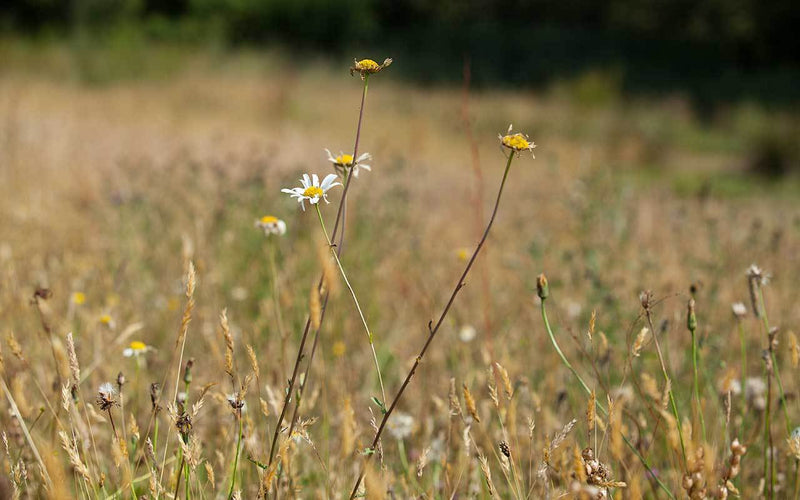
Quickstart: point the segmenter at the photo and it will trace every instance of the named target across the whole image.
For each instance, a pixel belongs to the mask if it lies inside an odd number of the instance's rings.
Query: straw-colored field
[[[748,447],[730,487],[749,499],[774,489],[774,498],[797,497],[800,444],[786,438],[800,420],[796,326],[800,316],[800,218],[795,181],[769,185],[746,175],[751,133],[772,118],[755,106],[736,106],[702,125],[682,98],[624,99],[600,74],[557,85],[550,92],[472,91],[467,98],[462,88],[417,88],[395,78],[403,61],[370,78],[359,148],[374,158],[349,187],[341,262],[369,325],[389,404],[428,337],[428,321],[438,319],[488,220],[508,156],[497,138],[512,123],[536,142],[536,160],[524,152],[513,161],[492,232],[388,424],[378,450],[368,450],[383,411],[371,398],[382,399],[373,355],[352,297],[326,247],[314,208],[306,202],[305,212],[280,189],[297,186],[302,173],[332,174],[325,150],[352,151],[363,84],[348,73],[350,60],[299,65],[272,53],[260,60],[252,55],[197,57],[165,76],[123,79],[97,85],[79,83],[63,59],[36,70],[18,63],[0,74],[0,284],[4,437],[2,497],[172,498],[256,497],[266,489],[282,498],[347,498],[367,457],[366,494],[368,498],[541,498],[577,494],[608,494],[618,498],[720,495],[730,471],[732,438]],[[326,292],[331,291],[308,376],[304,377],[314,334],[313,324],[270,467],[270,448],[309,313],[316,319]],[[555,339],[598,403],[593,427],[586,418],[590,398],[556,353],[542,319],[536,284],[540,272],[550,280],[547,311]],[[746,271],[754,263],[772,276],[762,290],[767,317],[754,317]],[[697,384],[705,431],[699,417],[686,308],[692,284],[696,289]],[[286,235],[266,237],[253,221],[268,213],[286,221]],[[773,376],[768,379],[762,352],[768,345],[764,323],[777,328]],[[342,189],[334,186],[320,210],[331,232]],[[655,330],[683,430],[680,440],[669,395],[651,328]],[[107,381],[118,389],[118,372],[127,380],[109,406],[98,400],[98,386]],[[175,425],[175,393],[185,392],[190,429]],[[185,293],[189,267],[197,270],[191,308]],[[158,417],[154,420],[149,388],[161,383]],[[587,470],[586,447],[610,470]],[[639,295],[652,290],[650,326]],[[142,355],[123,356],[134,340],[148,346]],[[324,268],[327,276],[322,299],[312,292]],[[287,433],[297,401],[302,404],[291,440]],[[730,307],[742,301],[748,311],[738,322]],[[741,393],[742,355],[746,355],[747,394]],[[573,419],[578,420],[560,445],[558,433]],[[71,362],[67,332],[72,332],[77,360]],[[186,360],[193,360],[190,383],[183,380]],[[775,446],[771,461],[764,450],[768,440]],[[219,323],[225,309],[230,334]],[[179,429],[189,444],[179,447]]]

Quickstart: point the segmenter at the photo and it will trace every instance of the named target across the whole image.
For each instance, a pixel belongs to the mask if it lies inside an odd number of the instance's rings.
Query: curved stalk
[[[328,246],[333,257],[336,262],[343,279],[349,291],[360,317],[362,323],[366,332],[373,357],[377,373],[383,399],[380,403],[385,404],[386,398],[384,386],[379,363],[374,345],[374,340],[373,335],[368,326],[356,295],[343,268],[334,246],[330,239],[324,223],[318,203],[315,206],[319,221],[321,226]]]
[[[435,325],[431,320],[428,324],[429,335],[410,370],[386,412],[383,416],[370,447],[371,451],[375,449],[388,421],[415,373],[424,356],[440,328],[452,305],[458,293],[465,285],[464,281],[486,240],[496,217],[503,191],[514,155],[513,152],[509,155],[492,214],[485,230],[478,244],[459,279],[444,309]],[[371,453],[366,455],[364,463],[350,495],[350,499],[354,498],[364,477],[366,465],[372,455]]]

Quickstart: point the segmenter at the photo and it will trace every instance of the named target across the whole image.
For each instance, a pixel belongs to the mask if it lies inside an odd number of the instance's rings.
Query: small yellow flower
[[[255,226],[263,230],[266,237],[273,234],[282,235],[286,233],[286,225],[284,221],[272,216],[264,216],[255,222]]]
[[[368,171],[371,171],[371,166],[362,162],[372,160],[372,155],[369,153],[364,153],[360,155],[354,160],[353,155],[340,152],[339,156],[334,156],[329,149],[325,149],[328,156],[328,161],[332,163],[337,172],[342,173],[345,169],[350,168],[354,176],[357,178],[359,174],[359,170],[362,168]]]
[[[460,261],[466,261],[469,257],[468,250],[465,248],[461,248],[459,249],[458,249],[456,254],[457,256]]]
[[[81,292],[74,292],[72,295],[72,302],[77,305],[81,305],[85,303],[86,299],[85,293]]]
[[[127,357],[138,356],[143,354],[149,350],[149,347],[144,343],[140,341],[132,341],[129,345],[129,347],[123,350],[123,356]]]
[[[110,329],[114,329],[116,325],[114,320],[112,316],[111,315],[106,313],[107,314],[102,314],[99,318],[99,322],[104,325]]]
[[[339,341],[334,342],[334,343],[332,347],[332,352],[335,357],[341,357],[345,354],[346,348],[345,342]]]
[[[367,75],[377,73],[391,65],[393,61],[391,58],[386,58],[382,64],[379,64],[371,59],[354,60],[354,66],[350,68],[350,72],[351,76],[357,72],[361,74],[362,81]]]
[[[510,125],[506,134],[507,135],[498,135],[502,145],[514,152],[519,153],[522,151],[530,151],[533,157],[533,149],[537,146],[529,138],[526,134],[518,133],[512,134],[512,125]]]

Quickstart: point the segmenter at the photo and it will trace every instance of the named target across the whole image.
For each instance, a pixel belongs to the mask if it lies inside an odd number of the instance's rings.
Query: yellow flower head
[[[519,153],[522,151],[530,151],[533,157],[533,149],[537,146],[529,138],[527,135],[520,133],[516,133],[512,134],[512,125],[510,125],[506,135],[498,135],[502,145],[514,152]]]
[[[102,324],[109,325],[113,322],[113,318],[108,314],[102,314],[99,319]]]
[[[353,161],[353,156],[348,154],[342,154],[334,158],[335,159],[337,164],[340,165],[344,166],[348,166],[352,165]]]
[[[85,303],[86,299],[85,293],[81,292],[74,292],[72,295],[72,302],[77,305],[81,305]]]
[[[255,226],[263,230],[266,237],[273,234],[282,235],[286,233],[286,225],[284,221],[269,215],[265,215],[256,221]]]
[[[324,191],[318,186],[308,186],[303,192],[303,196],[311,198],[318,197],[323,197]]]
[[[391,58],[386,58],[382,64],[379,64],[371,59],[354,60],[354,65],[350,69],[351,76],[358,72],[363,80],[368,75],[376,73],[391,65],[393,61]]]
[[[266,216],[261,217],[260,222],[263,224],[271,224],[279,222],[277,217],[265,215]]]
[[[129,345],[129,347],[123,350],[123,355],[126,357],[138,356],[147,352],[148,346],[144,343],[140,341],[132,341]]]
[[[346,154],[342,152],[336,157],[331,151],[326,148],[325,150],[328,156],[328,161],[332,163],[337,172],[341,174],[345,174],[347,169],[351,169],[354,176],[358,177],[361,168],[371,172],[371,166],[363,162],[372,161],[372,155],[369,153],[362,153],[356,158],[351,154]]]

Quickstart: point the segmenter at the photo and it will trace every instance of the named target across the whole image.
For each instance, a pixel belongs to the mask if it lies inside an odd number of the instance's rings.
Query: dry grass
[[[763,479],[766,408],[771,405],[775,498],[796,495],[796,465],[786,433],[798,424],[796,328],[800,301],[800,216],[793,196],[678,196],[671,188],[675,174],[737,171],[742,166],[736,147],[693,147],[730,131],[700,126],[679,100],[579,107],[561,93],[483,92],[469,98],[474,144],[469,144],[462,120],[463,94],[452,89],[419,89],[393,82],[391,68],[371,81],[360,150],[374,154],[373,169],[355,180],[350,191],[344,267],[369,321],[388,394],[394,394],[428,335],[427,321],[437,318],[464,264],[462,250],[475,247],[505,162],[495,137],[511,122],[535,138],[537,159],[516,159],[489,242],[406,394],[366,472],[366,497],[521,497],[601,495],[665,497],[621,438],[626,437],[674,495],[716,495],[727,480],[749,499],[771,484]],[[310,291],[327,262],[316,217],[279,193],[303,172],[329,173],[324,148],[347,151],[353,144],[361,87],[345,70],[313,65],[298,71],[271,60],[255,71],[229,67],[216,73],[202,63],[171,77],[93,87],[25,72],[5,72],[0,78],[0,328],[3,339],[3,429],[8,440],[2,494],[34,498],[169,496],[212,498],[229,494],[239,426],[243,434],[235,488],[246,499],[270,489],[284,497],[341,498],[350,492],[381,411],[369,398],[380,394],[374,363],[356,309],[332,277],[325,279],[333,289],[293,439],[281,437],[274,466],[266,467],[270,443],[310,305],[317,320],[320,297]],[[766,406],[765,327],[751,312],[746,271],[754,261],[774,276],[763,290],[770,326],[779,326],[775,356],[788,402],[786,423],[775,382]],[[740,344],[731,303],[749,304],[744,322],[749,374],[765,383],[746,398],[726,391],[740,379]],[[548,314],[560,347],[591,390],[588,396],[553,350],[539,312],[535,277],[544,271],[549,279]],[[700,394],[707,436],[703,442],[693,395],[692,342],[685,323],[690,286],[695,286]],[[289,230],[283,238],[268,241],[252,222],[267,212],[286,220]],[[117,383],[119,371],[127,379],[110,407],[96,400],[101,382]],[[671,386],[679,410],[687,457],[684,463],[677,424],[665,395]],[[140,358],[123,358],[123,349],[136,339],[150,347]],[[192,261],[196,267],[196,291],[188,299],[185,280]],[[653,292],[648,325],[638,294],[645,289]],[[659,340],[670,382],[665,383],[653,339]],[[332,224],[339,192],[322,211]],[[270,270],[270,244],[276,244],[277,276]],[[162,385],[155,412],[149,386]],[[656,165],[665,172],[638,173],[641,165]],[[484,181],[477,183],[472,164],[477,157]],[[484,210],[475,203],[477,185]]]

